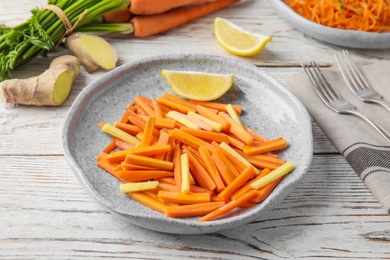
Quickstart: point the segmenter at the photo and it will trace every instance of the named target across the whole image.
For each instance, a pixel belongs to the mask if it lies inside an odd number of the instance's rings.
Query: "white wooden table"
[[[80,91],[106,72],[102,71],[89,74],[82,68],[81,74],[77,77],[70,97],[64,106],[56,108],[19,106],[14,109],[0,100],[0,259],[106,258],[161,259],[319,259],[323,258],[352,259],[390,259],[390,217],[315,123],[313,121],[314,158],[309,172],[296,189],[284,202],[272,210],[261,220],[236,229],[208,235],[188,236],[164,234],[143,229],[128,223],[110,214],[92,199],[81,187],[66,162],[60,144],[60,131],[62,122],[69,108]],[[119,65],[149,56],[176,52],[185,53],[193,52],[213,54],[242,59],[260,67],[285,84],[288,76],[300,71],[300,62],[315,59],[325,67],[334,64],[333,54],[342,48],[320,42],[295,30],[276,15],[267,0],[249,0],[160,35],[143,39],[136,39],[130,36],[112,36],[106,39],[116,48],[120,58]],[[215,16],[224,17],[252,31],[272,35],[273,39],[261,54],[249,58],[237,58],[220,47],[213,35],[213,20]],[[37,6],[41,7],[47,4],[45,0],[33,1],[22,0],[12,1],[0,0],[0,23],[15,25],[29,17],[29,10]],[[52,57],[68,53],[67,49],[59,48],[56,52],[50,53],[48,58],[39,57],[29,64],[15,72],[15,77],[25,77],[39,74],[46,69]],[[365,60],[390,59],[390,50],[351,50],[352,55]]]

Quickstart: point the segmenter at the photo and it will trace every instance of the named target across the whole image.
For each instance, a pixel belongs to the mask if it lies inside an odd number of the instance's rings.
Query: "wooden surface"
[[[308,259],[390,259],[390,217],[315,123],[313,121],[314,151],[313,162],[309,172],[296,189],[287,199],[259,220],[236,229],[208,235],[194,236],[169,235],[143,229],[128,223],[110,214],[93,200],[81,187],[66,162],[60,144],[60,130],[63,119],[79,92],[90,83],[105,73],[101,70],[90,75],[82,68],[81,74],[77,77],[70,97],[64,106],[56,108],[40,107],[11,107],[0,100],[0,259],[80,259],[84,258],[137,259]],[[301,70],[300,62],[314,59],[326,67],[334,64],[334,53],[342,48],[317,41],[295,30],[276,15],[266,0],[248,0],[163,34],[143,39],[136,39],[130,36],[111,36],[106,38],[116,49],[120,56],[119,65],[153,55],[167,54],[175,52],[186,53],[192,52],[213,54],[242,59],[258,66],[268,72],[284,84],[287,77]],[[226,18],[252,31],[273,36],[273,40],[261,54],[247,58],[235,57],[220,47],[213,35],[213,20],[215,16]],[[32,2],[26,0],[10,1],[0,0],[0,23],[15,25],[29,17],[29,10],[36,6],[41,7],[47,2],[42,0]],[[45,58],[41,57],[15,72],[15,77],[25,77],[37,74],[45,70],[53,57],[68,53],[67,49],[60,48]],[[390,59],[390,50],[364,50],[350,49],[351,53],[358,59],[371,60]]]

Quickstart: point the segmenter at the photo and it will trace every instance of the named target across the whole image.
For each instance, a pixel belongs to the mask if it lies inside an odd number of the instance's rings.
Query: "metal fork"
[[[327,80],[322,73],[317,63],[313,61],[308,62],[310,63],[303,63],[301,64],[315,90],[323,102],[332,110],[337,113],[342,114],[348,114],[353,115],[359,117],[363,119],[367,122],[375,129],[390,143],[390,133],[385,130],[385,129],[375,122],[368,118],[363,114],[356,110],[356,108],[338,95],[331,86]]]
[[[347,84],[352,91],[361,101],[371,103],[375,103],[381,105],[390,111],[390,104],[384,101],[382,96],[373,89],[364,75],[355,64],[352,59],[348,51],[344,49],[341,53],[335,54],[336,61],[340,69],[342,75]]]

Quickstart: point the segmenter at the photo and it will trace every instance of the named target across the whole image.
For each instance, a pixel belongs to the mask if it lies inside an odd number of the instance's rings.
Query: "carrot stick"
[[[173,158],[174,174],[174,178],[175,184],[177,188],[177,191],[181,191],[182,187],[182,173],[181,156],[181,152],[180,145],[178,144],[176,144],[173,149]]]
[[[260,168],[268,168],[272,170],[276,169],[277,168],[283,164],[284,162],[283,160],[283,163],[270,162],[272,161],[264,160],[262,159],[254,156],[250,156],[242,152],[243,151],[236,150],[241,156],[254,166]]]
[[[244,194],[235,200],[230,201],[229,203],[219,208],[200,218],[198,221],[202,222],[211,220],[216,218],[220,216],[249,201],[255,196],[256,196],[256,191],[252,190]]]
[[[129,193],[128,196],[138,202],[154,210],[165,214],[165,210],[167,207],[167,205],[166,205],[160,201],[153,198],[149,196],[142,192],[136,192],[132,193]]]
[[[128,150],[133,148],[136,147],[135,145],[128,143],[120,139],[116,139],[115,142],[115,143],[117,146],[119,148],[123,150]]]
[[[172,130],[171,135],[174,138],[188,145],[194,147],[192,148],[198,149],[201,145],[206,146],[206,148],[213,150],[214,148],[213,146],[202,140],[194,136],[176,128],[177,129]]]
[[[254,167],[252,166],[248,166],[245,170],[241,172],[239,176],[234,179],[232,183],[231,183],[216,196],[220,198],[226,202],[230,200],[231,195],[235,192],[240,188],[245,185],[245,183],[255,175]]]
[[[274,140],[264,142],[251,146],[248,145],[243,147],[243,152],[248,155],[260,154],[263,153],[273,151],[278,151],[287,147],[287,143],[285,139],[281,137]]]
[[[231,126],[230,125],[229,131],[232,133],[239,139],[247,145],[251,145],[253,141],[253,137],[241,126],[235,121],[227,114],[226,113],[221,111],[217,114],[219,115],[229,122]]]
[[[173,10],[159,14],[143,16],[138,16],[134,17],[131,21],[134,27],[134,37],[144,37],[157,34],[163,32],[201,17],[223,8],[238,1],[239,0],[220,0],[216,1],[208,2],[196,5],[192,5],[187,7],[183,7]]]
[[[182,193],[186,193],[190,191],[190,174],[189,163],[188,154],[186,153],[184,153],[180,155],[180,170],[178,182],[180,182],[179,186],[180,190]],[[180,147],[179,150],[180,152]]]
[[[143,166],[149,166],[157,168],[162,170],[166,170],[170,171],[173,170],[173,163],[169,161],[166,161],[148,157],[131,154],[130,153],[126,156],[125,161],[126,163],[135,164]]]
[[[164,113],[161,107],[157,102],[157,101],[153,99],[152,102],[153,108],[156,114],[156,117],[159,118],[164,118]]]
[[[172,146],[169,143],[170,136],[169,135],[166,131],[161,130],[160,133],[159,139],[158,140],[157,145],[167,145],[171,146],[171,150],[172,150]],[[160,153],[155,156],[156,159],[164,160],[166,155],[166,153]]]
[[[184,114],[188,113],[188,111],[192,111],[195,112],[195,109],[193,109],[189,107],[185,106],[175,102],[168,99],[159,97],[159,98],[156,99],[157,103],[158,103],[167,107],[172,110],[174,110]]]
[[[151,0],[132,0],[131,3],[129,10],[132,14],[143,15],[148,15],[164,13],[165,12],[175,8],[192,4],[201,3],[207,1],[205,0],[179,0],[173,1]]]
[[[163,117],[156,117],[155,120],[155,128],[159,129],[163,129],[165,128],[170,129],[174,129],[176,125],[176,121],[172,119]],[[147,118],[147,116],[140,116],[141,118],[146,120]]]
[[[257,177],[251,180],[245,185],[238,190],[233,194],[231,195],[231,199],[236,199],[240,196],[249,191],[252,189],[250,185],[252,183],[265,176],[269,173],[271,172],[271,170],[267,168],[262,170],[260,174],[256,176]]]
[[[192,103],[200,105],[204,107],[205,107],[217,110],[218,112],[221,111],[228,113],[226,106],[227,104],[217,102],[209,101],[202,101],[190,100],[190,103]],[[239,116],[242,112],[242,107],[239,105],[232,105],[233,108]]]
[[[107,145],[103,150],[103,152],[107,153],[108,154],[115,150],[117,148],[116,141],[115,139]]]
[[[256,189],[257,193],[250,201],[255,203],[259,203],[263,201],[264,199],[268,197],[268,196],[279,183],[283,178],[285,176],[282,176],[263,187],[257,190]]]
[[[159,170],[158,168],[146,166],[142,166],[133,164],[130,164],[123,162],[119,165],[121,165],[121,169],[125,171],[138,170]]]
[[[141,142],[141,147],[145,147],[150,146],[153,133],[155,121],[156,120],[154,116],[149,116],[146,122],[143,135]]]
[[[126,109],[121,118],[119,121],[119,122],[124,123],[126,124],[128,121],[128,117],[130,114],[131,113],[127,110],[129,109],[130,111],[130,106],[128,109]]]
[[[103,22],[107,24],[112,23],[129,23],[132,17],[131,13],[130,12],[129,7],[123,7],[123,8],[113,11],[103,14]]]
[[[165,210],[165,215],[168,217],[178,218],[180,217],[184,218],[185,217],[191,217],[202,216],[211,212],[221,207],[226,204],[223,202],[211,202],[207,203],[202,203],[190,205],[170,206],[166,207]]]
[[[98,167],[99,167],[106,171],[118,179],[121,180],[118,174],[115,170],[116,169],[116,165],[109,163],[107,160],[103,159],[102,159],[97,162]]]
[[[189,159],[190,165],[190,169],[194,177],[202,187],[206,188],[212,191],[216,188],[216,186],[214,182],[210,176],[198,161],[191,152],[187,151],[187,152]]]
[[[134,99],[134,103],[140,107],[146,114],[146,115],[150,116],[155,117],[156,115],[153,109],[142,100],[140,96],[139,96]]]
[[[213,180],[216,186],[216,190],[219,192],[221,192],[225,187],[224,182],[223,182],[219,173],[215,165],[213,160],[212,160],[209,152],[204,146],[200,146],[199,149],[198,149],[203,161],[204,161],[206,168],[207,171]]]
[[[173,192],[160,190],[158,193],[158,197],[165,203],[169,203],[188,204],[193,204],[210,202],[210,194],[208,193],[191,193]]]
[[[211,120],[219,123],[222,125],[222,129],[224,130],[229,128],[230,127],[230,123],[225,119],[217,114],[211,111],[207,108],[200,105],[197,105],[196,111],[201,115]]]
[[[235,177],[239,175],[240,173],[236,167],[234,166],[233,162],[230,161],[225,155],[223,149],[218,146],[216,147],[215,147],[212,153],[220,159],[223,163],[223,164],[227,166],[229,170]]]
[[[102,128],[103,127],[105,123],[104,122],[100,122],[96,125],[100,128]]]
[[[152,170],[131,170],[129,171],[117,171],[116,173],[119,177],[119,178],[125,182],[131,182],[146,181],[152,179],[164,177],[173,176],[173,171]]]
[[[129,134],[117,128],[116,127],[106,123],[103,127],[102,130],[107,133],[113,136],[123,140],[127,142],[135,145],[139,145],[140,143],[136,138]]]
[[[186,114],[192,117],[196,118],[204,122],[210,126],[211,126],[214,131],[217,132],[221,132],[222,128],[222,124],[219,123],[211,120],[197,113],[190,111]]]
[[[116,127],[128,133],[128,134],[135,135],[142,131],[142,130],[143,129],[138,126],[131,124],[124,123],[120,122],[115,122],[114,125]]]
[[[231,156],[228,158],[230,158],[235,161],[237,160],[241,163],[236,162],[240,165],[241,165],[240,163],[244,164],[246,166],[254,166],[249,162],[232,148],[227,144],[222,142],[219,146],[221,147],[223,151],[226,156]],[[260,173],[260,171],[256,168],[254,168],[255,170],[256,175]]]
[[[228,137],[224,134],[207,131],[199,129],[193,129],[186,127],[181,127],[180,130],[182,130],[182,131],[192,135],[193,136],[197,137],[206,141],[215,141],[221,143],[219,142],[224,142],[229,144],[230,141]]]
[[[214,154],[210,156],[216,166],[221,177],[225,185],[229,185],[235,178],[236,177],[232,172],[228,166],[217,156]]]
[[[264,142],[268,140],[266,139],[262,136],[252,129],[245,125],[244,124],[244,128],[254,139],[255,140],[260,142]]]
[[[166,92],[163,94],[163,98],[164,98],[171,101],[181,105],[189,108],[193,110],[194,112],[196,109],[196,104],[190,103],[190,102],[178,97],[173,95]]]

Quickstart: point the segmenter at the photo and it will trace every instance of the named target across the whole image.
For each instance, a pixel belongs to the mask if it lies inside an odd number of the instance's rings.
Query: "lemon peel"
[[[166,70],[164,69],[160,72],[170,86],[173,92],[179,96],[190,99],[200,101],[209,101],[214,100],[220,97],[228,91],[232,87],[234,79],[234,74],[217,74],[201,72],[189,71],[180,71]]]
[[[265,35],[249,32],[226,19],[216,17],[214,21],[214,30],[215,36],[219,44],[228,51],[236,55],[241,56],[251,56],[255,55],[259,53],[264,49],[268,42],[272,40],[272,37]]]

